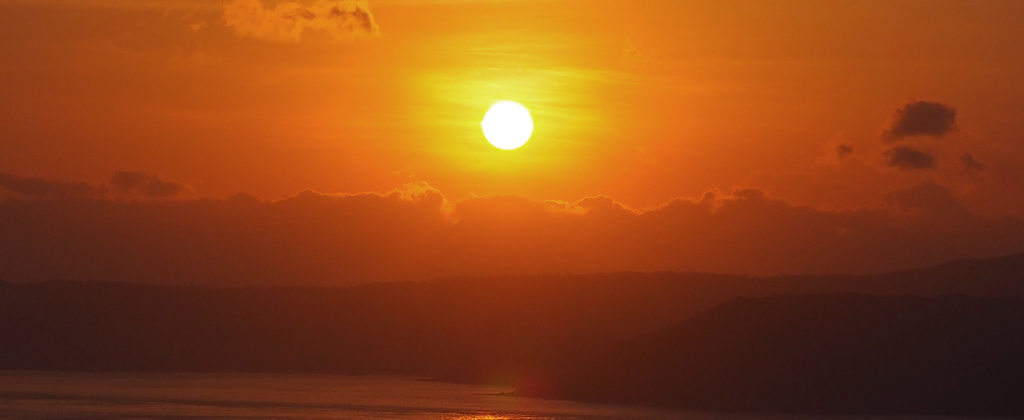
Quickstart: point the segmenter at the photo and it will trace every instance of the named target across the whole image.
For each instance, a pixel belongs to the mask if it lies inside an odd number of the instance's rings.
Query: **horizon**
[[[996,261],[1003,261],[1024,258],[1024,253],[1014,253],[995,257],[959,258],[928,265],[885,271],[854,274],[844,273],[821,273],[752,275],[744,273],[728,273],[693,271],[653,270],[655,271],[612,271],[571,273],[567,272],[545,272],[525,274],[481,275],[469,275],[447,276],[408,280],[369,281],[349,284],[303,285],[276,284],[256,285],[244,284],[230,285],[205,285],[193,283],[171,284],[108,280],[89,280],[55,279],[39,281],[12,281],[0,277],[0,283],[15,285],[28,285],[34,283],[77,283],[93,285],[101,285],[106,284],[151,287],[233,289],[263,288],[276,289],[288,288],[307,289],[330,289],[353,288],[435,282],[456,282],[469,281],[473,282],[504,281],[514,282],[528,280],[579,278],[604,278],[618,276],[667,276],[696,277],[704,281],[708,277],[731,279],[758,279],[762,280],[823,277],[869,278],[893,275],[934,271],[945,268],[973,263],[981,263],[990,264]]]
[[[791,418],[811,416],[958,418],[1024,415],[1024,97],[1024,0],[642,0],[0,0],[0,173],[0,418],[241,418],[453,420]]]

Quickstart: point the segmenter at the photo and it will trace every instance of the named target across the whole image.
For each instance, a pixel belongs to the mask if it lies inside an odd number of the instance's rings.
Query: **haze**
[[[0,2],[0,50],[5,58],[0,118],[0,177],[6,257],[0,275],[12,279],[100,279],[205,283],[343,284],[386,279],[421,279],[449,275],[642,270],[687,270],[760,274],[870,272],[923,266],[953,258],[997,256],[1022,250],[1024,87],[1021,81],[1024,5],[1014,1],[803,2],[549,1],[200,1],[6,1]],[[511,152],[493,148],[482,137],[478,123],[491,102],[510,99],[528,106],[537,126],[529,143]]]

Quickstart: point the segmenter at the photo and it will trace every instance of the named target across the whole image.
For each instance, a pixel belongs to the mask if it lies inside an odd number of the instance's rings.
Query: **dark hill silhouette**
[[[595,356],[573,359],[548,376],[522,385],[519,392],[526,395],[710,409],[809,412],[1001,415],[1024,415],[1024,358],[1024,300],[954,296],[927,297],[848,295],[802,295],[737,299],[680,324]]]
[[[6,344],[0,350],[0,367],[48,369],[129,369],[254,371],[273,370],[362,373],[409,373],[470,381],[512,380],[513,376],[582,343],[600,343],[654,330],[685,318],[693,308],[707,307],[704,286],[747,279],[702,275],[650,274],[629,273],[591,276],[544,276],[524,278],[454,279],[415,283],[386,283],[343,288],[235,288],[223,289],[151,286],[111,283],[43,283],[7,284],[0,296],[0,331]]]
[[[966,260],[925,269],[867,276],[804,276],[763,278],[660,272],[447,279],[422,282],[370,284],[343,288],[213,288],[153,286],[95,282],[0,283],[0,369],[168,370],[177,371],[273,371],[412,374],[457,381],[515,383],[569,373],[563,370],[583,354],[606,354],[623,342],[675,325],[699,313],[740,297],[760,297],[787,294],[821,294],[854,293],[931,296],[957,294],[985,297],[1024,297],[1024,255],[986,260]]]

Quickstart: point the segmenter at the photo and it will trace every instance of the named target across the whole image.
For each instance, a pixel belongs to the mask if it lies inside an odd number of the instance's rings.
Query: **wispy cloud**
[[[900,146],[888,150],[884,153],[885,163],[889,166],[898,168],[902,170],[913,170],[932,169],[935,165],[935,159],[932,155],[910,147]]]
[[[961,161],[964,166],[964,173],[969,175],[984,171],[987,169],[987,165],[984,164],[975,159],[975,157],[970,153],[966,153],[961,156]]]
[[[166,199],[187,196],[193,191],[189,185],[164,179],[156,174],[139,171],[117,171],[105,182],[97,184],[79,181],[72,182],[31,177],[24,177],[0,172],[0,191],[9,191],[18,197],[29,198],[78,198],[99,199],[116,198],[133,200],[140,199]]]
[[[309,3],[294,1],[280,3],[272,7],[267,7],[259,0],[231,0],[224,5],[223,13],[225,24],[239,36],[274,42],[299,42],[306,32],[316,32],[324,34],[335,40],[344,40],[378,35],[380,31],[367,2],[363,0],[319,0]]]

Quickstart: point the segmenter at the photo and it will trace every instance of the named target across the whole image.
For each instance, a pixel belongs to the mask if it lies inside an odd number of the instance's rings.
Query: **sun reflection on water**
[[[497,414],[475,414],[471,415],[460,415],[447,417],[448,420],[544,420],[555,419],[552,417],[542,417],[538,416]]]

